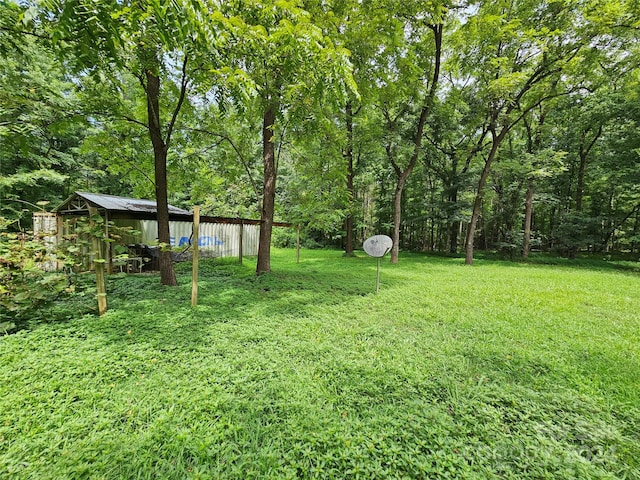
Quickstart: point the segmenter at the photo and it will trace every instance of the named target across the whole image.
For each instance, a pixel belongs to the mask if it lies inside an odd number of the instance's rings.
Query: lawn
[[[109,278],[109,312],[101,318],[81,313],[92,296],[78,294],[51,312],[66,311],[69,319],[36,323],[16,334],[0,337],[0,478],[22,479],[393,478],[474,478],[537,479],[640,478],[640,274],[635,265],[607,262],[544,264],[480,260],[472,267],[463,266],[462,259],[404,254],[396,266],[383,262],[380,293],[375,293],[376,262],[362,254],[346,259],[338,251],[304,251],[299,265],[292,250],[274,250],[271,275],[254,277],[255,261],[247,258],[243,266],[227,261],[206,261],[200,269],[199,307],[190,308],[190,264],[179,265],[179,288],[160,287],[158,277],[117,274]]]

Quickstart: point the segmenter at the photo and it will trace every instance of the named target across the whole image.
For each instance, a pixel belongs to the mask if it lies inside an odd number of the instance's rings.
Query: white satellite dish
[[[385,235],[376,235],[366,239],[363,244],[363,248],[367,254],[373,257],[380,258],[390,251],[393,245],[393,242],[391,238]]]
[[[363,244],[363,248],[368,255],[377,258],[377,273],[376,292],[379,292],[380,278],[380,259],[393,248],[393,242],[391,238],[385,235],[376,235],[366,239]]]

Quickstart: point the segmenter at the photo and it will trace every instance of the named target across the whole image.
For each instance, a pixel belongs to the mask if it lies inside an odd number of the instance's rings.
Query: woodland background
[[[31,213],[38,208],[52,208],[76,190],[158,199],[158,205],[201,206],[204,214],[286,221],[304,226],[306,246],[340,246],[349,255],[369,234],[386,233],[396,240],[391,262],[397,262],[398,250],[464,252],[471,264],[474,248],[497,250],[511,257],[527,256],[531,249],[552,250],[571,258],[582,250],[640,252],[640,200],[639,3],[631,0],[545,1],[278,1],[55,1],[0,3],[0,214],[11,229],[29,229]],[[271,233],[270,225],[263,234],[257,270],[269,271],[269,244],[287,245],[296,233],[283,230]]]

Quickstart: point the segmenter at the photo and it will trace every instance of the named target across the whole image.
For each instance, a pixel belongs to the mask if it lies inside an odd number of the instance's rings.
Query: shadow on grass
[[[375,294],[376,260],[361,252],[351,257],[343,257],[341,251],[303,251],[300,263],[295,263],[295,250],[276,250],[274,257],[274,272],[255,277],[255,258],[247,258],[242,266],[234,259],[207,259],[201,262],[199,277],[199,306],[190,308],[191,286],[191,263],[176,265],[179,287],[163,287],[156,275],[114,275],[108,278],[109,313],[102,319],[85,322],[85,328],[94,330],[116,341],[130,342],[133,338],[129,331],[142,333],[138,340],[150,342],[163,348],[170,344],[190,348],[203,342],[212,324],[240,322],[244,320],[259,317],[275,321],[279,318],[307,318],[324,308],[351,302],[356,298]],[[382,259],[381,272],[383,288],[396,288],[412,281],[424,282],[424,268],[434,277],[456,264],[464,267],[464,260],[460,255],[412,253],[402,252],[399,265],[390,265],[388,257]],[[518,268],[534,265],[622,272],[636,276],[640,271],[640,264],[618,260],[604,261],[594,257],[569,259],[540,254],[532,255],[525,263],[500,260],[490,253],[478,252],[476,266],[498,263],[501,267]],[[76,294],[49,307],[41,317],[30,322],[26,328],[32,329],[43,323],[66,322],[95,312],[94,280],[92,275],[84,275]]]
[[[252,260],[242,266],[227,262],[204,262],[200,271],[199,307],[190,308],[190,265],[179,266],[179,288],[162,287],[157,277],[115,275],[109,279],[109,311],[105,316],[67,322],[30,339],[16,339],[12,360],[29,354],[14,372],[13,392],[38,392],[44,400],[16,410],[31,424],[30,411],[39,411],[47,430],[36,437],[14,427],[13,458],[33,462],[30,478],[55,467],[63,479],[80,466],[95,475],[116,478],[196,478],[195,469],[201,467],[205,478],[272,478],[305,477],[321,459],[334,473],[316,473],[315,478],[347,478],[361,462],[368,478],[389,476],[434,478],[446,466],[451,477],[500,476],[511,478],[602,478],[637,468],[637,433],[624,425],[637,425],[637,410],[625,407],[616,424],[599,394],[588,396],[576,391],[576,379],[582,378],[582,368],[609,374],[621,366],[581,341],[578,350],[588,357],[547,356],[563,345],[561,331],[548,333],[550,346],[537,348],[519,326],[499,321],[463,321],[452,304],[435,313],[427,302],[414,311],[408,301],[416,301],[441,270],[451,269],[448,292],[462,291],[460,279],[469,277],[459,258],[403,255],[398,266],[383,265],[383,281],[390,291],[374,297],[376,261],[367,257],[343,258],[340,252],[320,252],[296,265],[281,251],[274,258],[274,273],[255,277]],[[565,474],[568,461],[584,475]],[[399,318],[399,309],[409,309],[412,318]],[[425,460],[425,471],[421,473],[415,459]],[[369,302],[372,311],[354,312]],[[13,404],[21,405],[24,400],[17,394]],[[42,387],[34,389],[34,379],[42,381]],[[518,349],[508,340],[520,340]],[[409,330],[417,321],[421,329]]]
[[[601,253],[602,254],[584,254],[572,259],[547,253],[533,253],[526,259],[518,258],[512,259],[508,259],[496,252],[478,252],[475,258],[483,261],[498,262],[503,265],[512,265],[516,266],[525,265],[533,265],[558,266],[566,268],[587,269],[597,271],[621,271],[634,274],[640,273],[640,261],[636,257],[629,254],[621,254],[613,255]]]
[[[331,258],[332,265],[328,267],[326,262],[308,260],[300,264],[286,264],[272,273],[254,276],[252,263],[241,265],[224,261],[211,260],[203,262],[199,275],[198,305],[193,309],[190,304],[191,290],[190,264],[178,268],[179,287],[163,287],[155,276],[121,275],[111,276],[108,281],[109,310],[106,315],[83,323],[81,328],[87,333],[102,335],[105,341],[126,344],[138,342],[148,344],[161,351],[190,350],[214,343],[219,331],[213,327],[224,324],[231,326],[256,319],[273,324],[285,319],[305,320],[312,317],[319,311],[375,292],[375,264],[370,265],[357,258]],[[79,328],[76,324],[68,328]]]

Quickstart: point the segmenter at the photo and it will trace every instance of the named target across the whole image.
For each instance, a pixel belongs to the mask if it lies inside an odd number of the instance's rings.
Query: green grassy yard
[[[396,267],[383,262],[381,291],[375,295],[375,260],[363,256],[344,259],[338,251],[304,251],[299,265],[292,250],[274,250],[271,275],[254,277],[255,263],[205,262],[200,271],[199,307],[190,308],[190,265],[179,265],[180,288],[162,288],[157,277],[116,275],[109,278],[109,312],[101,318],[89,315],[36,325],[0,339],[0,477],[13,479],[402,478],[537,479],[640,478],[640,272],[630,263],[616,270],[611,263],[543,265],[480,260],[472,267],[463,267],[461,259],[404,254]],[[78,295],[62,306],[73,317],[90,298]]]

